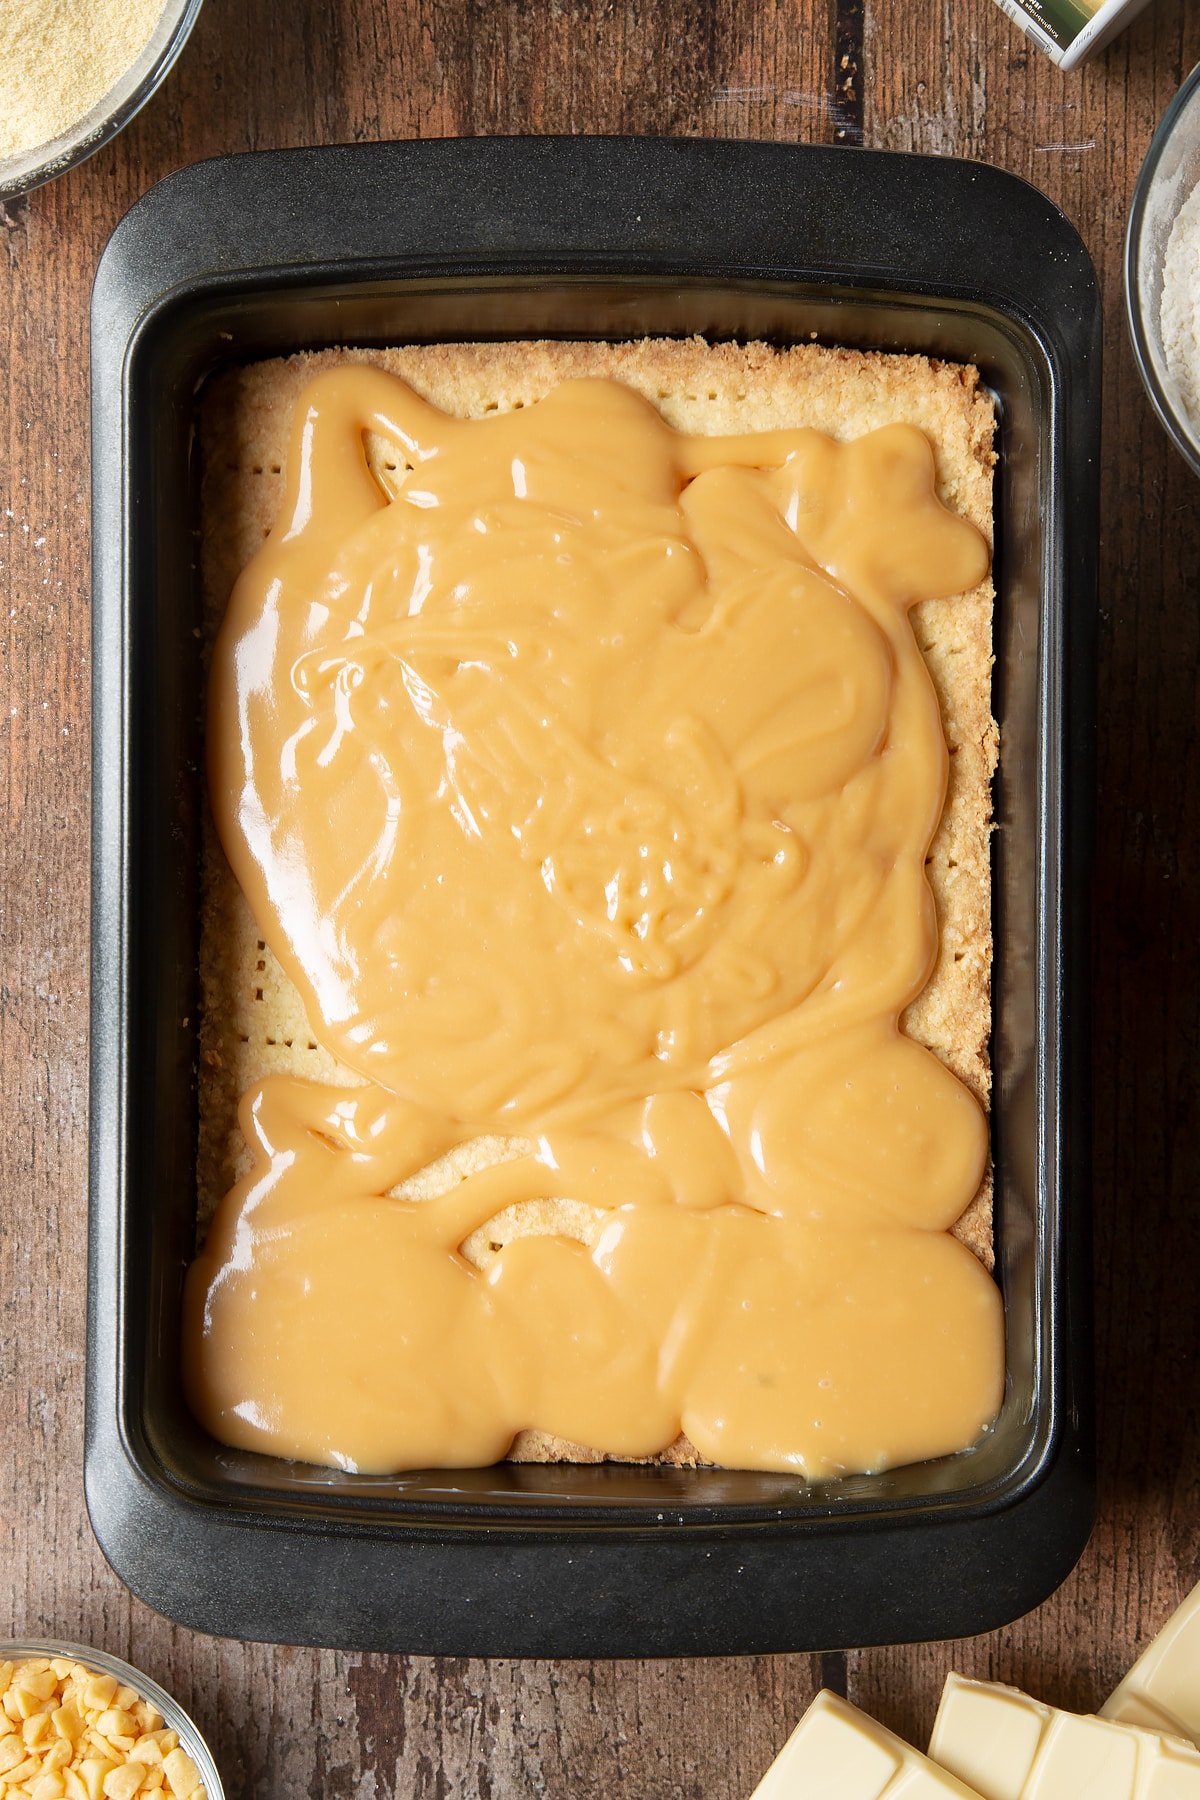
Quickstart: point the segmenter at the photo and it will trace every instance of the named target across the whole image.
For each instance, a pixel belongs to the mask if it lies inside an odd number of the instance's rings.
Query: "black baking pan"
[[[1008,1621],[1041,1601],[1074,1565],[1092,1520],[1087,954],[1100,319],[1093,271],[1077,234],[1042,195],[1004,172],[956,161],[820,148],[689,141],[545,139],[388,144],[262,154],[210,161],[160,182],[120,224],[101,262],[93,303],[95,737],[89,1337],[86,1484],[93,1527],[114,1568],[151,1605],[189,1626],[232,1636],[416,1653],[621,1656],[823,1649],[973,1633]],[[178,1335],[181,1282],[195,1242],[197,964],[202,684],[198,640],[196,396],[207,377],[230,362],[316,347],[541,336],[616,338],[689,334],[912,351],[977,364],[998,398],[996,708],[1002,731],[995,832],[994,1132],[998,1269],[1007,1315],[1008,1391],[999,1421],[976,1449],[955,1458],[819,1485],[753,1472],[609,1466],[514,1466],[369,1479],[227,1450],[203,1435],[181,1401]]]

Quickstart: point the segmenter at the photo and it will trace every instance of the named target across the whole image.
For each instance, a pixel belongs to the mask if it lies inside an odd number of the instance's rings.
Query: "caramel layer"
[[[214,657],[210,718],[212,794],[220,835],[264,935],[303,995],[316,1035],[369,1085],[341,1091],[276,1077],[246,1096],[241,1116],[255,1167],[224,1201],[188,1284],[185,1354],[192,1405],[225,1441],[372,1470],[492,1461],[529,1427],[626,1456],[655,1453],[684,1431],[714,1461],[822,1474],[912,1460],[969,1444],[1000,1404],[1000,1300],[985,1270],[946,1233],[979,1186],[987,1139],[979,1106],[938,1060],[900,1034],[896,1019],[928,978],[937,938],[923,861],[941,809],[947,765],[935,698],[906,616],[913,601],[970,589],[987,571],[983,540],[935,500],[928,443],[903,426],[841,445],[808,430],[716,439],[673,433],[649,404],[612,382],[569,382],[533,408],[468,424],[439,414],[394,378],[359,366],[320,376],[298,412],[280,521],[237,587]],[[591,1249],[559,1236],[512,1240],[484,1275],[459,1253],[468,1235],[514,1203],[538,1197],[584,1203],[602,1220]],[[427,1201],[397,1198],[394,1189],[447,1148],[498,1132],[529,1148]],[[365,432],[396,446],[397,488],[386,495],[367,469]]]

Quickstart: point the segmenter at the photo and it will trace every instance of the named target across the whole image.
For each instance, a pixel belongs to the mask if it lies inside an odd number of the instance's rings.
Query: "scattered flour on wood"
[[[1167,368],[1178,387],[1193,427],[1200,432],[1200,183],[1181,207],[1169,234],[1164,262],[1161,310],[1161,331]]]
[[[144,49],[164,11],[165,0],[0,0],[0,158],[20,153],[50,142],[85,117],[111,90]]]

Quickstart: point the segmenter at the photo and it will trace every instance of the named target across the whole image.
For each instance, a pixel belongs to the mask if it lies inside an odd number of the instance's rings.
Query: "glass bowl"
[[[1200,181],[1200,67],[1196,65],[1170,104],[1153,138],[1135,186],[1125,246],[1125,291],[1129,327],[1139,372],[1161,422],[1193,472],[1200,476],[1200,415],[1189,413],[1177,379],[1169,367],[1162,334],[1163,271],[1169,237],[1177,215]]]
[[[143,50],[96,106],[57,137],[45,143],[0,158],[0,204],[54,178],[85,160],[119,133],[130,122],[162,84],[184,46],[199,13],[203,0],[165,0],[163,12]]]
[[[120,1683],[136,1689],[139,1697],[155,1706],[163,1716],[166,1727],[178,1733],[181,1745],[199,1769],[207,1800],[224,1800],[224,1788],[209,1749],[197,1726],[176,1700],[141,1671],[104,1651],[67,1642],[49,1641],[0,1642],[0,1661],[15,1661],[34,1657],[72,1659],[97,1672],[113,1676]]]

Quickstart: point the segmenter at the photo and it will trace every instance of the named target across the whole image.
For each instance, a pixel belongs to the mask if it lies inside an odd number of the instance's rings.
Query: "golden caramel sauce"
[[[936,697],[906,614],[914,601],[969,591],[988,570],[984,540],[937,501],[929,442],[899,425],[842,444],[807,429],[722,438],[677,434],[647,401],[612,381],[570,381],[527,409],[467,422],[446,417],[393,377],[359,365],[318,376],[297,409],[280,518],[235,589],[213,657],[209,780],[219,834],[263,935],[302,994],[316,1038],[364,1081],[341,1089],[273,1076],[244,1096],[240,1115],[254,1167],[223,1201],[188,1281],[183,1332],[188,1393],[200,1421],[227,1443],[374,1472],[496,1461],[527,1428],[620,1456],[654,1455],[684,1431],[704,1458],[814,1477],[883,1467],[967,1447],[998,1411],[1003,1380],[1002,1315],[996,1285],[948,1229],[975,1196],[987,1159],[986,1123],[971,1093],[897,1025],[933,969],[937,927],[924,862],[944,801],[947,758]],[[554,1231],[513,1236],[483,1269],[462,1254],[471,1232],[532,1203],[567,1201],[592,1209],[587,1243]],[[500,1133],[511,1150],[430,1198],[395,1191],[446,1151]],[[368,433],[395,449],[396,487],[385,492],[367,464]]]

